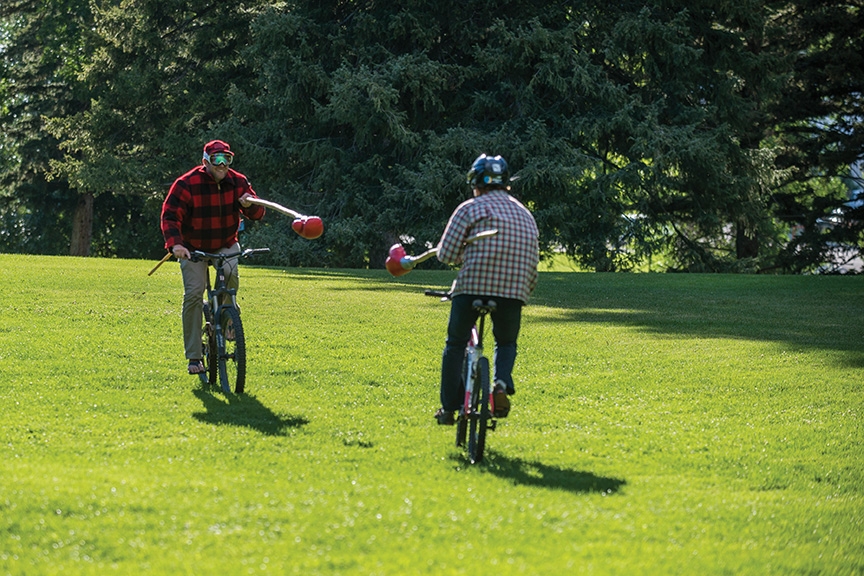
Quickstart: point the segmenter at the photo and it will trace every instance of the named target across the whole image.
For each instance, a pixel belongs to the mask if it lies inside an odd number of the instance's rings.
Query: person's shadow
[[[255,397],[246,394],[238,395],[230,394],[217,396],[204,389],[199,388],[193,390],[193,394],[201,400],[206,411],[193,413],[192,416],[202,422],[215,425],[245,426],[266,435],[276,436],[285,434],[286,428],[299,428],[308,423],[307,419],[301,416],[281,417],[259,402]]]
[[[600,476],[584,471],[572,470],[507,456],[495,451],[487,449],[482,467],[483,471],[509,480],[517,485],[534,486],[546,488],[565,490],[578,493],[599,493],[612,494],[618,492],[627,482],[622,479]]]

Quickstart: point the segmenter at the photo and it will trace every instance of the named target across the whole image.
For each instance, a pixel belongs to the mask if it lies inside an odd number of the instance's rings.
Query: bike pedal
[[[487,424],[487,430],[494,430],[496,429],[497,421],[493,419],[490,419]]]

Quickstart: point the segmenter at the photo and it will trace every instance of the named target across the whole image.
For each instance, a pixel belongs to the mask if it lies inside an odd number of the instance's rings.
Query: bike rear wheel
[[[468,455],[472,464],[482,462],[484,454],[487,428],[490,418],[489,404],[490,386],[490,371],[488,358],[482,356],[478,361],[471,403],[471,412],[468,416]]]
[[[238,310],[232,307],[226,307],[221,310],[220,317],[221,336],[218,337],[218,366],[220,383],[224,393],[230,393],[233,383],[235,394],[242,394],[245,389],[246,362],[245,337]],[[225,336],[232,336],[231,341]]]

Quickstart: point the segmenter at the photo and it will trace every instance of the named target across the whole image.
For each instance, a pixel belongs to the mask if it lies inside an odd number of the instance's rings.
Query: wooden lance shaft
[[[169,252],[164,256],[148,274],[148,276],[152,275],[162,264],[172,257],[172,253]]]

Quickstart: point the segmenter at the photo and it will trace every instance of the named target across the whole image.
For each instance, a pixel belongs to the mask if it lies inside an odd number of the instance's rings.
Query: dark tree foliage
[[[778,24],[785,32],[778,42],[784,52],[797,55],[787,88],[770,112],[777,125],[783,148],[776,165],[783,177],[773,194],[777,218],[791,226],[800,225],[800,233],[784,246],[777,260],[777,266],[792,272],[807,270],[824,262],[828,254],[840,246],[864,249],[864,213],[860,205],[848,207],[843,194],[826,192],[832,178],[848,176],[850,164],[864,162],[864,19],[864,3],[860,0],[797,0],[778,16]],[[850,188],[864,194],[864,185],[859,172],[856,181],[849,182]]]
[[[847,190],[836,185],[838,178],[849,175],[851,165],[864,159],[861,110],[864,81],[862,19],[862,1],[825,1],[796,0],[744,2],[689,2],[682,11],[678,2],[665,3],[674,15],[663,16],[663,3],[652,3],[651,17],[683,22],[688,30],[681,37],[700,52],[696,65],[681,69],[677,58],[666,55],[657,61],[676,66],[684,97],[699,103],[706,113],[698,127],[712,129],[725,149],[715,159],[715,173],[693,170],[700,164],[690,157],[678,174],[692,173],[688,185],[663,185],[663,193],[678,190],[696,205],[690,218],[672,210],[676,231],[673,245],[685,270],[802,271],[817,269],[838,245],[861,251],[863,220],[849,210],[841,225],[825,226],[828,217],[849,199]],[[644,83],[651,89],[665,86],[660,75]],[[704,217],[717,218],[714,228]],[[715,212],[711,199],[722,202]],[[663,87],[665,99],[671,92]],[[724,248],[724,235],[730,240]]]
[[[249,23],[254,15],[254,2],[242,5],[206,0],[144,0],[130,4],[107,0],[96,3],[93,51],[83,75],[92,101],[85,111],[54,120],[53,132],[62,139],[61,146],[68,153],[54,170],[78,188],[97,195],[136,195],[142,199],[128,201],[146,211],[150,231],[145,254],[161,253],[161,237],[158,231],[159,202],[146,202],[146,198],[162,198],[174,178],[200,162],[202,144],[216,134],[214,126],[229,117],[230,111],[227,95],[233,82],[243,82],[249,73],[240,56],[240,49],[245,45]]]
[[[3,124],[18,130],[6,133],[11,156],[3,166],[7,230],[36,227],[35,236],[55,217],[59,235],[48,244],[48,237],[22,236],[16,247],[10,243],[5,248],[58,253],[80,239],[98,255],[152,256],[163,253],[158,227],[159,201],[174,178],[200,161],[202,144],[216,134],[214,125],[230,116],[228,93],[232,82],[241,82],[248,73],[239,56],[254,14],[254,2],[241,6],[224,2],[173,0],[144,0],[137,2],[58,0],[16,0],[3,7],[2,17],[11,40],[3,54],[9,81],[5,82]],[[28,178],[44,181],[40,186],[58,200],[53,211],[44,211],[42,201],[30,191]],[[93,215],[75,213],[81,198],[88,199]],[[72,220],[80,217],[93,227],[74,231]]]
[[[59,141],[47,130],[46,119],[72,115],[86,107],[88,98],[86,89],[77,79],[84,62],[83,45],[88,23],[92,21],[87,0],[5,0],[0,6],[0,147],[0,251],[43,254],[69,253],[72,216],[77,203],[77,192],[64,180],[51,177],[51,162],[60,159]]]
[[[648,122],[618,141],[627,156],[647,165],[638,199],[634,204],[652,238],[666,241],[683,269],[706,271],[759,269],[760,244],[771,235],[773,220],[766,203],[771,178],[770,151],[762,149],[764,140],[772,127],[765,108],[778,96],[788,58],[771,48],[770,3],[711,2],[697,0],[682,7],[680,2],[647,2],[640,11],[621,16],[607,40],[607,63],[617,81],[627,86],[651,112]]]
[[[521,0],[497,2],[329,0],[274,3],[263,0],[232,4],[200,0],[96,0],[11,0],[0,8],[4,75],[0,85],[0,120],[6,130],[0,152],[3,199],[2,249],[42,250],[32,230],[50,221],[45,199],[56,202],[56,242],[76,241],[70,225],[78,198],[94,198],[93,250],[100,254],[128,254],[131,229],[158,255],[158,205],[173,178],[199,161],[201,144],[211,137],[227,138],[238,153],[235,167],[248,174],[260,195],[325,219],[325,236],[311,243],[292,234],[290,220],[274,213],[244,232],[244,242],[271,246],[276,264],[349,267],[380,266],[391,243],[402,240],[418,251],[437,241],[451,211],[471,194],[463,180],[470,162],[481,152],[504,154],[517,176],[512,191],[536,214],[545,253],[561,250],[595,270],[626,270],[653,258],[666,258],[664,268],[697,271],[811,271],[838,245],[861,249],[863,220],[850,208],[837,220],[847,192],[838,180],[862,154],[861,0],[674,0],[538,3]]]
[[[269,193],[302,211],[317,212],[330,224],[321,243],[293,250],[294,263],[352,266],[381,266],[391,242],[411,237],[417,250],[437,240],[451,211],[470,194],[463,178],[472,160],[480,153],[502,153],[519,173],[513,192],[535,210],[547,247],[563,243],[576,250],[575,236],[591,256],[605,257],[604,240],[617,221],[622,205],[610,188],[622,175],[609,176],[607,142],[598,141],[597,126],[614,118],[630,99],[625,90],[608,85],[601,68],[592,62],[591,25],[564,3],[549,5],[538,11],[531,2],[414,2],[395,4],[352,2],[301,2],[270,11],[256,21],[248,57],[259,72],[258,82],[235,97],[235,127]],[[573,194],[574,186],[581,186],[585,194]]]
[[[531,2],[471,3],[418,1],[386,5],[370,2],[299,2],[273,9],[255,22],[248,58],[258,73],[257,81],[236,93],[233,130],[248,145],[249,159],[270,193],[301,210],[320,213],[331,226],[319,244],[285,243],[286,263],[379,266],[389,244],[399,238],[415,238],[417,249],[436,241],[451,209],[469,194],[461,178],[472,159],[481,152],[503,153],[519,176],[513,191],[535,211],[546,250],[560,249],[597,270],[625,269],[659,251],[672,251],[681,270],[748,271],[777,267],[788,227],[778,221],[777,184],[783,168],[773,161],[789,147],[776,120],[800,62],[788,49],[783,17],[794,6],[788,2],[695,2],[556,3],[539,10]],[[270,222],[257,233],[281,239],[286,225]],[[816,45],[800,47],[836,61],[840,54]]]

